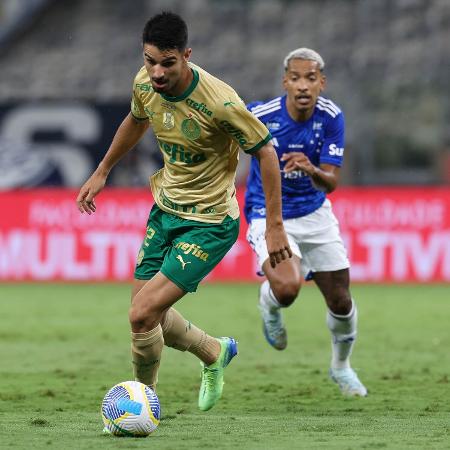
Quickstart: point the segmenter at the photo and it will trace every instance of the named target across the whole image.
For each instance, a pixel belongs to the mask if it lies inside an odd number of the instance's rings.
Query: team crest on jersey
[[[322,123],[320,122],[314,122],[313,125],[313,130],[321,130],[322,128]]]
[[[199,138],[201,133],[201,128],[197,121],[193,118],[189,118],[182,121],[181,128],[182,132],[187,138],[191,140],[195,140]]]
[[[170,112],[164,112],[163,115],[163,127],[168,130],[173,128],[175,125],[175,120],[174,115]]]

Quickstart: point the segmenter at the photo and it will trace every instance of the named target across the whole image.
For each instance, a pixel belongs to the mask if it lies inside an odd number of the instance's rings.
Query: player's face
[[[185,84],[187,73],[189,73],[189,68],[187,64],[191,51],[190,47],[181,52],[177,49],[173,49],[161,50],[156,46],[148,44],[144,44],[143,49],[144,63],[150,78],[152,86],[155,92],[162,93],[172,96],[180,95],[186,88]]]
[[[289,106],[301,113],[306,114],[312,114],[318,97],[325,87],[325,77],[320,70],[317,62],[309,60],[297,59],[291,59],[289,63],[283,79],[283,85],[287,93],[287,99]]]

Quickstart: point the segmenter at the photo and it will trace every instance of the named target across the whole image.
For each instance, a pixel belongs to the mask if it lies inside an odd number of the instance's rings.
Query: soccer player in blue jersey
[[[279,157],[282,182],[282,208],[284,225],[294,257],[283,261],[275,267],[271,267],[265,243],[266,207],[259,166],[256,160],[252,160],[245,199],[245,213],[249,226],[246,238],[257,255],[260,266],[267,280],[262,283],[259,296],[259,307],[263,321],[264,334],[270,345],[279,350],[285,349],[287,345],[287,336],[280,309],[290,306],[298,295],[303,278],[314,280],[324,297],[328,308],[326,321],[332,337],[331,379],[336,382],[344,395],[353,396],[367,396],[367,391],[350,365],[349,360],[357,333],[357,308],[349,289],[349,260],[340,234],[338,222],[331,209],[331,203],[325,196],[337,188],[344,150],[344,116],[336,104],[320,95],[325,88],[324,61],[318,53],[308,48],[298,48],[285,57],[283,84],[286,94],[266,102],[255,102],[247,105],[248,109],[266,125],[273,137],[272,142]]]

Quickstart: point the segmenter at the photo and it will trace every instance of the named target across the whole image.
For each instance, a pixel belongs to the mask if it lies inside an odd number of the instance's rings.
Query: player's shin
[[[348,315],[337,315],[328,310],[327,315],[327,324],[332,336],[332,353],[331,368],[337,369],[350,368],[350,363],[349,358],[350,358],[356,337],[357,331],[357,312],[356,305],[352,299],[352,309]]]
[[[158,379],[158,373],[161,355],[164,344],[163,334],[161,326],[158,323],[158,326],[148,332],[138,333],[131,332],[132,343],[131,346],[133,366],[135,380],[145,384],[155,390]]]
[[[266,308],[270,313],[274,313],[278,311],[283,305],[280,304],[276,298],[271,288],[268,279],[262,283],[260,290],[260,304]]]
[[[217,359],[221,349],[219,341],[215,338],[210,336],[187,320],[177,311],[173,308],[169,308],[162,323],[162,328],[164,337],[164,341],[166,345],[181,351],[188,351],[196,356],[207,365],[214,363]]]

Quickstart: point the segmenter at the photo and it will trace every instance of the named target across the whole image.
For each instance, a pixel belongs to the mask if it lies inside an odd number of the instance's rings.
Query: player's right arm
[[[108,176],[111,170],[120,159],[137,144],[150,125],[148,120],[138,120],[130,112],[125,118],[117,130],[112,142],[107,152],[97,168],[91,176],[80,189],[77,199],[77,206],[81,213],[86,212],[90,214],[96,211],[95,197],[104,187]]]
[[[137,144],[150,125],[143,103],[142,94],[147,92],[137,88],[143,86],[141,78],[146,73],[143,67],[135,77],[133,85],[133,92],[131,102],[131,111],[125,118],[117,130],[112,142],[104,157],[97,168],[91,176],[81,188],[77,198],[77,206],[81,213],[86,213],[90,214],[96,211],[95,197],[104,187],[108,176],[111,170],[120,159]]]

